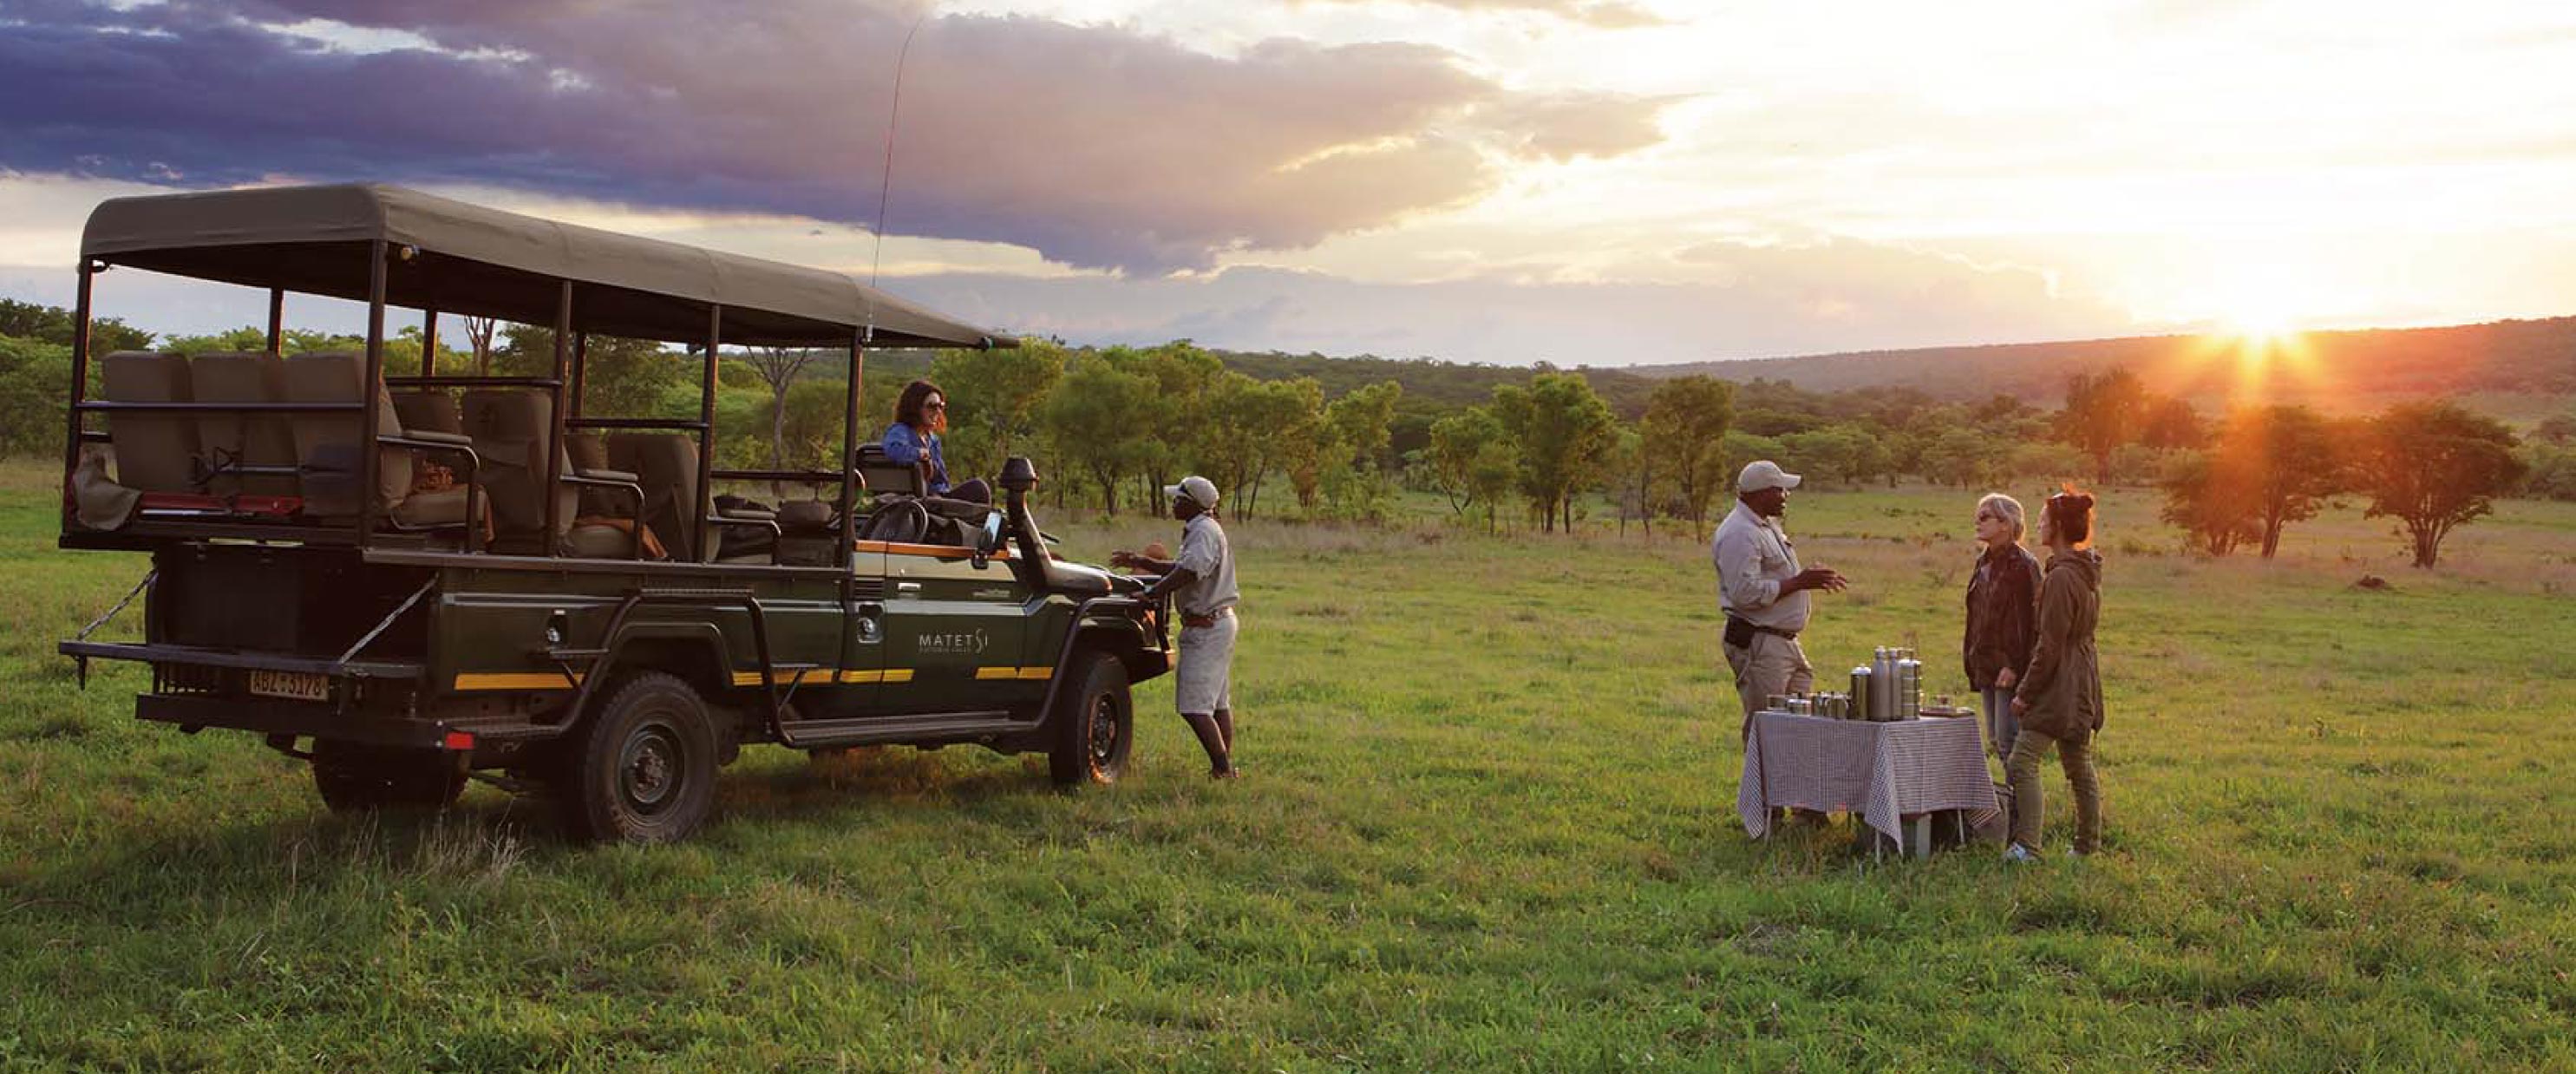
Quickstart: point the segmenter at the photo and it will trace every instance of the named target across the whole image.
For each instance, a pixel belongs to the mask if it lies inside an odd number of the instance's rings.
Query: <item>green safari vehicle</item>
[[[1058,784],[1115,781],[1127,761],[1134,730],[1129,685],[1171,670],[1168,609],[1141,599],[1137,580],[1057,558],[1029,509],[1037,469],[1024,457],[1003,466],[1000,506],[926,496],[920,468],[888,463],[860,427],[859,378],[869,348],[993,348],[1015,343],[887,296],[841,275],[527,217],[388,186],[338,184],[115,199],[89,217],[78,272],[72,403],[67,418],[61,548],[149,552],[152,568],[124,601],[58,649],[79,661],[127,660],[152,668],[136,717],[181,728],[249,731],[309,766],[329,808],[443,807],[473,778],[555,799],[572,834],[590,840],[653,842],[685,838],[711,813],[718,770],[754,742],[816,752],[879,743],[1046,753]],[[849,348],[851,370],[838,469],[729,471],[714,467],[716,372],[724,345]],[[93,284],[111,268],[156,272],[265,289],[270,297],[266,353],[90,355]],[[687,420],[583,414],[584,358],[594,335],[687,344],[699,369],[699,412]],[[554,326],[554,367],[544,376],[475,376],[435,368],[441,313]],[[364,302],[364,352],[281,354],[286,294]],[[385,375],[385,318],[394,306],[423,313],[423,365],[417,375]],[[765,512],[715,495],[718,481],[800,486],[812,495]],[[103,627],[140,596],[142,641],[104,640]]]

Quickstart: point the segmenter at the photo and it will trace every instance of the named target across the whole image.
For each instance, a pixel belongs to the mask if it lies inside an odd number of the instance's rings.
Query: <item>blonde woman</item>
[[[2072,852],[2087,856],[2100,848],[2102,799],[2092,759],[2092,739],[2105,722],[2095,638],[2100,608],[2101,558],[2091,551],[2094,499],[2070,486],[2045,502],[2038,536],[2050,552],[2041,587],[2034,651],[2016,689],[2012,708],[2021,726],[2005,767],[2016,798],[2008,860],[2025,863],[2038,860],[2043,814],[2037,767],[2044,754],[2055,747],[2075,800],[2076,830]]]
[[[1990,746],[1998,760],[2009,755],[2018,727],[2011,706],[2013,691],[2032,654],[2042,573],[2040,562],[2021,543],[2025,535],[2024,509],[2018,500],[2001,493],[1988,493],[1976,505],[1973,529],[1981,551],[1967,589],[1963,660],[1970,685],[1982,696]]]

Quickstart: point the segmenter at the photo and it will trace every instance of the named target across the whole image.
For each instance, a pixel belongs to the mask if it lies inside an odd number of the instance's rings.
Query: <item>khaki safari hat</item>
[[[119,529],[130,519],[140,499],[141,491],[115,483],[107,475],[108,451],[98,445],[84,445],[73,478],[75,515],[80,524],[90,529],[103,531]]]

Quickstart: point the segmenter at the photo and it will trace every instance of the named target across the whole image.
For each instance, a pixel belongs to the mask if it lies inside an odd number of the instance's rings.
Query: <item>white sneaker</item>
[[[2042,859],[2037,853],[2018,843],[2012,843],[2004,855],[2004,859],[2007,863],[2024,865],[2040,863]]]

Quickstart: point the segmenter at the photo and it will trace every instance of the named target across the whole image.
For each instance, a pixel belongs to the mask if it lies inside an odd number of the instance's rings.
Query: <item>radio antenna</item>
[[[879,202],[874,238],[869,286],[872,292],[876,288],[880,271],[886,226],[903,78],[910,48],[917,33],[934,11],[925,10],[908,31],[900,50],[895,71],[882,159]],[[871,338],[873,334],[874,300],[871,295],[867,330]]]

